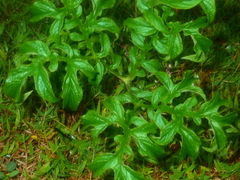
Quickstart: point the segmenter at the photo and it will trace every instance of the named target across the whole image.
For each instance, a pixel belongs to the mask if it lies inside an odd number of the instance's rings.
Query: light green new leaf
[[[116,166],[114,170],[115,175],[116,179],[117,180],[145,180],[145,178],[141,175],[134,171],[128,166],[124,165],[120,165],[122,166]]]
[[[137,0],[137,6],[138,8],[142,13],[147,10],[151,8],[151,7],[148,1],[144,0]]]
[[[100,38],[101,50],[98,54],[97,52],[97,57],[100,58],[106,57],[109,53],[111,49],[110,42],[110,41],[107,34],[103,33],[100,33]]]
[[[109,8],[113,7],[114,3],[115,5],[115,0],[103,0],[105,1],[101,0],[90,0],[92,1],[93,9],[93,13],[94,17],[96,17],[100,15],[101,15],[102,11],[103,10],[107,8]]]
[[[52,48],[56,48],[61,50],[65,52],[68,56],[70,58],[66,58],[66,61],[72,62],[72,59],[71,59],[73,56],[73,52],[72,48],[69,44],[65,43],[59,44],[55,43],[52,47]]]
[[[84,40],[84,36],[76,32],[73,32],[72,34],[71,32],[69,36],[72,41],[80,41]]]
[[[214,19],[216,11],[216,5],[215,0],[202,0],[202,2],[200,4],[202,8],[207,15],[208,19],[208,23],[210,24]]]
[[[73,59],[71,60],[74,65],[74,68],[79,70],[83,72],[87,77],[91,79],[95,79],[95,78],[97,74],[93,67],[92,66],[92,65],[87,62],[87,61],[79,59],[75,59],[73,60]]]
[[[135,19],[129,18],[124,21],[125,25],[127,25],[130,29],[134,29],[136,33],[137,33],[144,36],[148,36],[153,34],[157,31],[156,30],[152,25],[145,21],[142,17],[137,17],[139,18],[133,18]]]
[[[8,75],[8,76],[5,83],[4,87],[4,91],[6,94],[8,96],[14,99],[16,102],[19,101],[21,92],[21,90],[28,76],[32,75],[32,66],[26,65],[28,66],[22,66],[16,69],[12,69]]]
[[[139,153],[143,156],[146,156],[152,160],[152,162],[157,163],[159,157],[163,157],[165,154],[163,148],[159,147],[148,138],[148,134],[150,133],[154,134],[156,131],[156,127],[155,125],[150,123],[146,123],[139,127],[135,128],[131,130],[131,134],[138,147],[138,149]]]
[[[89,167],[94,173],[94,177],[96,177],[102,175],[104,171],[106,171],[108,169],[119,169],[121,164],[121,157],[118,156],[110,153],[106,153],[102,155],[95,158],[93,162],[91,163]]]
[[[112,110],[110,111],[120,119],[117,121],[121,122],[124,121],[124,110],[121,104],[117,99],[113,97],[109,97],[105,102],[104,100],[104,106],[110,110]]]
[[[146,20],[159,31],[163,33],[168,34],[169,32],[168,28],[167,27],[164,23],[163,19],[158,15],[152,12],[152,10],[145,10],[143,14]]]
[[[55,6],[52,2],[48,1],[39,1],[35,2],[31,7],[30,5],[30,11],[31,11],[33,15],[31,19],[30,20],[30,21],[35,22],[40,20],[46,17],[55,17],[56,13],[56,9],[57,10]]]
[[[47,72],[41,63],[37,63],[34,67],[34,72],[33,77],[34,75],[35,88],[40,96],[44,99],[48,101],[53,103],[58,101],[58,100],[55,96],[53,92],[53,90],[50,82],[48,73]]]
[[[191,130],[183,126],[181,126],[179,133],[181,134],[182,138],[182,148],[181,153],[182,159],[185,159],[187,155],[193,158],[197,158],[198,156],[199,146],[200,148],[201,143],[200,138]]]
[[[82,117],[82,121],[85,126],[93,126],[94,128],[93,132],[93,136],[96,137],[107,128],[107,126],[111,124],[112,122],[107,118],[103,117],[99,115],[94,111],[88,111],[87,114],[83,115]]]
[[[152,2],[156,5],[161,4],[172,7],[172,8],[179,9],[189,9],[199,4],[202,0],[152,0]]]
[[[67,108],[74,111],[77,110],[78,107],[82,99],[83,93],[82,89],[79,84],[76,72],[76,69],[69,64],[66,68],[66,72],[67,72],[64,78],[62,87],[62,91],[61,95],[63,99],[63,108]]]
[[[40,41],[28,41],[26,42],[22,43],[19,49],[19,52],[23,54],[40,55],[38,56],[47,57],[50,55],[50,52],[47,46],[44,42]]]
[[[50,72],[53,72],[57,70],[58,68],[58,55],[56,54],[52,55],[50,57],[50,63],[49,68]]]
[[[92,21],[94,22],[92,23],[91,24],[95,31],[98,31],[96,32],[107,30],[113,33],[119,33],[120,29],[119,28],[113,20],[108,18],[102,18],[96,21]]]
[[[82,1],[83,0],[73,0],[75,1],[69,0],[61,0],[61,1],[64,5],[66,8],[74,10],[72,9],[76,8]]]

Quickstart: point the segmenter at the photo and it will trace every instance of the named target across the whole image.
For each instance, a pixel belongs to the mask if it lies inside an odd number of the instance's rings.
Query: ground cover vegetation
[[[43,0],[28,0],[12,1],[2,0],[0,8],[1,15],[0,34],[0,71],[1,75],[0,98],[0,179],[80,179],[115,179],[119,180],[192,179],[240,179],[239,137],[240,133],[239,106],[239,79],[240,53],[239,37],[240,3],[236,0],[194,0],[190,1],[180,0],[121,1],[109,0]]]

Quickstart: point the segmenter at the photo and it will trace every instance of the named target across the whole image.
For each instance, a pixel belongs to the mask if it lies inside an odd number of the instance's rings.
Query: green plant
[[[17,165],[16,162],[12,161],[9,162],[9,163],[5,165],[6,171],[9,173],[4,173],[0,171],[0,179],[7,179],[17,176],[19,173],[18,169],[17,171],[16,169]]]
[[[170,1],[164,0],[153,0],[149,1],[137,0],[135,5],[131,5],[126,1],[102,0],[94,0],[90,2],[79,0],[62,0],[63,7],[56,7],[51,1],[38,1],[33,4],[30,9],[33,15],[31,19],[32,22],[40,21],[45,18],[49,21],[49,35],[45,41],[36,40],[24,42],[19,49],[21,55],[16,57],[15,61],[17,68],[10,71],[4,87],[6,94],[18,102],[24,99],[21,94],[23,87],[27,92],[25,98],[30,94],[27,78],[33,76],[36,91],[44,99],[52,103],[58,102],[61,96],[63,100],[63,107],[75,111],[84,97],[90,98],[98,96],[99,100],[81,119],[85,130],[92,126],[92,135],[94,147],[101,146],[102,138],[106,140],[104,154],[99,154],[89,166],[95,172],[95,176],[99,176],[109,169],[113,169],[115,179],[144,179],[143,175],[137,173],[133,162],[139,162],[139,154],[151,163],[159,164],[160,159],[170,155],[177,156],[180,162],[188,157],[195,159],[199,157],[199,152],[212,152],[223,149],[227,143],[226,127],[231,129],[227,132],[234,132],[239,131],[230,125],[237,117],[236,113],[225,113],[219,112],[220,107],[228,103],[216,93],[209,101],[201,88],[197,86],[197,74],[189,70],[182,75],[176,75],[170,70],[164,73],[166,64],[170,65],[185,60],[202,63],[205,61],[212,42],[200,33],[199,29],[207,26],[213,21],[215,12],[215,0],[195,0],[191,1],[179,0]],[[206,15],[187,22],[178,21],[176,9],[184,11],[197,6],[198,4]],[[36,172],[40,175],[49,171],[50,167],[50,159],[42,155],[47,163]],[[128,6],[136,10],[128,16],[124,14],[117,14],[117,9],[123,9]],[[193,43],[188,45],[193,47],[192,54],[185,50],[186,40],[191,38]],[[181,149],[175,153],[171,149],[172,144],[180,145]],[[56,149],[59,145],[50,143],[51,149]],[[71,132],[62,131],[67,135]]]

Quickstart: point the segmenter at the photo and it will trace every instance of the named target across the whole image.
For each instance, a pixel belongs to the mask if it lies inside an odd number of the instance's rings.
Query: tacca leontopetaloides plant
[[[107,138],[115,143],[115,148],[96,157],[89,166],[94,172],[96,176],[100,176],[108,169],[112,169],[116,179],[123,180],[144,179],[144,176],[127,166],[128,161],[133,161],[138,149],[138,153],[152,163],[158,163],[160,159],[166,155],[165,149],[174,139],[176,134],[180,135],[181,150],[179,154],[180,160],[187,157],[198,158],[200,149],[211,151],[223,148],[227,142],[227,138],[222,126],[229,126],[236,117],[236,114],[222,115],[218,112],[219,107],[225,104],[225,100],[221,100],[217,94],[208,102],[202,89],[194,85],[194,79],[191,71],[187,71],[181,81],[173,83],[169,74],[160,70],[161,61],[169,61],[179,56],[183,50],[183,36],[190,36],[193,42],[193,48],[194,54],[181,57],[184,59],[197,62],[203,62],[206,58],[206,53],[210,47],[211,41],[199,33],[199,28],[203,28],[213,21],[215,12],[215,0],[135,0],[138,13],[137,17],[121,19],[116,23],[107,14],[107,10],[111,8],[115,11],[119,6],[130,5],[124,1],[115,2],[115,0],[91,0],[91,5],[83,0],[61,0],[63,6],[59,8],[49,1],[42,1],[38,0],[30,8],[33,15],[30,21],[37,22],[44,18],[49,18],[53,19],[49,32],[49,37],[44,41],[39,40],[24,42],[20,47],[18,56],[15,60],[17,68],[10,71],[4,88],[7,95],[17,101],[21,100],[21,90],[29,76],[33,76],[36,91],[44,99],[53,103],[59,101],[60,96],[63,100],[63,107],[76,111],[84,93],[82,88],[86,82],[94,87],[99,86],[101,82],[109,72],[122,80],[114,95],[104,99],[102,106],[100,101],[97,110],[90,110],[81,118],[85,127],[93,126],[92,135],[94,143],[98,144],[100,134],[110,127],[114,129],[112,136]],[[199,5],[206,15],[188,22],[171,21],[175,14],[174,9],[189,9]],[[132,43],[125,58],[117,51],[114,42],[118,40],[123,33],[129,35],[129,39]],[[215,139],[204,146],[200,137],[203,129],[202,120],[207,121]],[[60,67],[64,67],[66,71],[60,71],[62,92],[57,98],[53,88],[55,81],[51,81],[49,76],[59,71]]]

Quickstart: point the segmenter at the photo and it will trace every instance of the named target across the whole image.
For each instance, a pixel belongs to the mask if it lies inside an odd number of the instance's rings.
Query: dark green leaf
[[[19,52],[23,54],[27,54],[38,55],[44,57],[48,57],[50,54],[50,52],[47,46],[44,42],[40,41],[27,41],[29,42],[25,42],[20,46],[19,51]]]
[[[168,46],[169,50],[168,55],[165,59],[166,60],[170,60],[176,57],[182,52],[183,48],[182,40],[180,34],[178,33],[174,34],[170,34],[168,37]]]
[[[152,0],[156,6],[158,4],[162,4],[168,6],[169,6],[176,9],[189,9],[199,4],[202,0],[170,0],[172,1],[166,0]]]
[[[76,70],[72,65],[68,65],[66,68],[67,73],[64,78],[62,87],[62,91],[61,95],[63,99],[63,108],[69,108],[69,109],[74,111],[77,110],[78,106],[80,103],[82,99],[83,94],[82,89],[79,84],[76,72]]]
[[[168,39],[166,38],[160,39],[155,37],[151,38],[153,39],[152,43],[155,49],[161,54],[168,54],[169,51],[168,46]]]
[[[215,0],[202,0],[202,2],[200,4],[202,8],[207,15],[208,19],[208,23],[210,23],[214,20],[215,12],[216,14]]]
[[[101,50],[98,54],[97,52],[97,57],[100,58],[106,57],[109,53],[111,49],[110,42],[110,41],[107,34],[103,33],[100,33],[100,38]]]
[[[105,108],[106,107],[110,110],[111,110],[112,113],[118,116],[119,120],[119,121],[123,121],[124,119],[124,110],[121,104],[117,99],[113,97],[109,97],[106,101],[104,101]]]
[[[119,33],[120,30],[114,21],[108,18],[102,18],[96,21],[94,21],[94,23],[92,25],[96,32],[97,30],[97,32],[107,30],[113,33]]]
[[[169,92],[172,92],[174,88],[175,85],[173,84],[169,76],[166,72],[165,72],[160,71],[156,73],[157,78],[160,80],[160,81],[165,87]]]
[[[4,91],[6,94],[8,96],[12,98],[16,101],[19,101],[21,92],[21,90],[28,76],[32,75],[32,66],[21,66],[20,68],[14,69],[9,72],[11,73],[9,73],[4,86]]]
[[[131,168],[125,165],[120,165],[122,166],[116,166],[114,170],[115,174],[116,180],[145,180],[145,178],[141,175],[132,170]]]
[[[60,32],[63,26],[64,20],[64,18],[65,14],[63,13],[62,12],[59,16],[61,17],[57,19],[51,24],[50,31],[50,37],[55,41],[53,42],[60,43]]]
[[[16,169],[17,165],[16,162],[12,161],[10,161],[6,166],[6,170],[9,172],[11,172]]]
[[[53,92],[53,90],[50,82],[48,73],[47,72],[41,63],[37,63],[34,67],[34,76],[35,88],[40,96],[44,99],[48,101],[53,103],[58,101],[58,100],[55,96]]]
[[[193,158],[197,158],[198,157],[198,153],[201,142],[198,136],[191,130],[183,126],[182,126],[179,131],[182,137],[182,146],[181,155],[183,159],[185,159],[187,155]]]
[[[125,19],[125,23],[130,29],[134,29],[136,33],[137,33],[144,36],[148,36],[154,34],[156,31],[156,29],[150,24],[143,19],[144,18],[139,17],[134,19],[130,18],[129,17],[126,21]]]
[[[108,169],[119,169],[121,164],[121,159],[116,155],[108,153],[106,153],[94,159],[94,161],[90,164],[89,168],[94,171],[94,177],[96,177],[102,175],[104,171],[106,171]]]
[[[85,126],[92,126],[96,129],[93,130],[93,136],[97,136],[107,128],[107,126],[111,124],[111,121],[107,118],[103,117],[99,115],[94,111],[88,111],[87,114],[86,114],[82,117],[82,121]]]
[[[74,63],[74,68],[83,72],[88,78],[93,79],[95,78],[97,73],[96,72],[92,66],[93,65],[89,64],[86,60],[77,59],[73,59],[75,60],[72,60],[73,65]]]
[[[159,61],[158,61],[154,59],[155,60],[147,60],[145,61],[141,64],[148,72],[155,73],[159,71],[160,71],[160,65]]]
[[[56,13],[56,8],[54,4],[52,2],[48,1],[39,1],[35,2],[31,7],[30,5],[30,11],[31,11],[33,15],[31,19],[30,20],[34,22],[38,21],[44,18],[45,17],[55,17]]]
[[[161,17],[156,14],[151,11],[153,10],[145,10],[143,14],[146,20],[159,31],[163,33],[168,34],[169,32],[168,28],[167,27],[164,23],[164,22]]]

